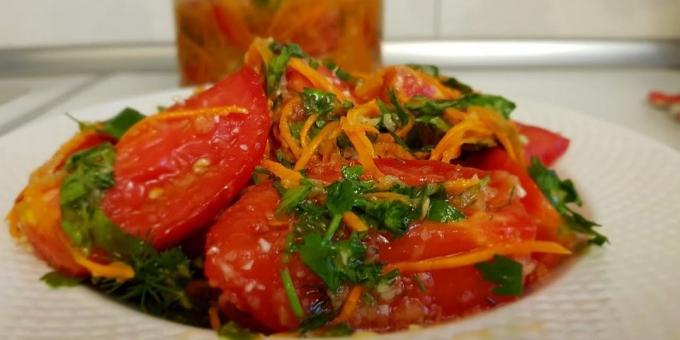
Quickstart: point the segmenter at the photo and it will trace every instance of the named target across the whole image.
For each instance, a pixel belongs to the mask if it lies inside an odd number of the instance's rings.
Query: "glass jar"
[[[242,65],[244,53],[255,36],[272,37],[281,42],[293,42],[299,44],[309,54],[315,57],[332,59],[341,67],[353,72],[368,72],[380,64],[381,12],[382,0],[175,0],[175,10],[178,56],[182,84],[186,85],[213,82]]]

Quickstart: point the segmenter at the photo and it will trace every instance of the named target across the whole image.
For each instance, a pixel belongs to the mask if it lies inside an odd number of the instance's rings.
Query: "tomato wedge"
[[[161,249],[177,244],[197,229],[209,223],[239,192],[247,183],[254,168],[261,160],[265,147],[270,124],[270,119],[262,78],[251,69],[245,68],[221,81],[214,86],[171,108],[174,112],[204,108],[215,108],[209,115],[193,114],[164,120],[163,116],[173,113],[164,113],[146,118],[130,130],[116,145],[117,157],[114,171],[116,182],[115,186],[106,192],[101,207],[111,220],[127,232],[151,242],[157,248]],[[235,107],[246,109],[247,113],[238,112]]]
[[[569,146],[570,140],[554,132],[535,126],[515,122],[520,134],[524,135],[528,141],[524,147],[527,164],[529,164],[532,157],[538,157],[544,165],[549,166],[562,156],[565,153]]]
[[[31,174],[28,184],[17,198],[13,207],[7,217],[11,232],[15,236],[24,235],[38,255],[54,268],[59,271],[74,276],[84,276],[89,272],[74,260],[71,252],[70,241],[61,226],[61,215],[59,195],[59,191],[66,176],[63,166],[68,158],[75,153],[104,142],[106,138],[91,132],[82,132],[77,134],[61,146],[59,150],[45,163]]]
[[[222,302],[255,320],[263,330],[273,332],[295,329],[301,323],[293,314],[279,274],[284,267],[283,252],[286,236],[293,222],[293,217],[277,217],[274,212],[281,198],[269,182],[248,188],[238,202],[231,206],[209,230],[206,245],[205,274],[212,286],[222,290]],[[370,231],[365,241],[383,262],[409,261],[468,251],[488,241],[493,244],[535,239],[537,228],[518,199],[512,197],[511,190],[517,183],[517,178],[505,172],[489,172],[433,161],[409,161],[382,159],[375,162],[381,171],[412,185],[464,178],[490,176],[491,193],[485,204],[490,208],[488,212],[453,225],[427,221],[413,223],[406,234],[398,239],[385,232]],[[403,276],[393,298],[380,302],[382,307],[362,304],[348,321],[352,327],[384,331],[404,328],[413,323],[430,322],[455,317],[471,311],[490,307],[508,299],[494,295],[493,285],[483,280],[473,267],[462,267],[422,273],[424,290],[417,285],[410,274]],[[296,291],[303,307],[307,311],[326,296],[325,285],[300,262],[295,254],[288,264]],[[337,167],[310,168],[308,176],[326,181],[338,179]]]

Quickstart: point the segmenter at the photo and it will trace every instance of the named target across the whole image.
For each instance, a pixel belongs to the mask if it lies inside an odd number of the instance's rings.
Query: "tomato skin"
[[[279,195],[270,183],[262,183],[248,188],[240,199],[226,211],[208,233],[206,245],[205,274],[211,286],[220,288],[226,300],[240,310],[251,315],[267,331],[274,332],[297,328],[299,321],[293,314],[280,277],[280,272],[284,267],[282,256],[290,221],[276,224],[274,212],[279,202]],[[298,294],[304,306],[309,306],[314,300],[313,290],[302,290],[301,286],[318,286],[320,282],[294,255],[288,265],[297,287]]]
[[[566,152],[570,144],[570,140],[554,132],[535,126],[515,122],[516,125],[520,134],[524,135],[528,139],[528,143],[524,147],[525,155],[528,165],[532,157],[538,157],[545,166],[550,166]]]
[[[263,104],[266,104],[266,98],[264,94],[264,82],[261,76],[249,68],[245,67],[240,70],[227,76],[221,81],[215,84],[211,87],[177,104],[170,107],[167,111],[174,111],[233,105],[245,108],[251,112],[258,112],[263,110]]]
[[[441,97],[440,91],[435,87],[422,79],[418,72],[415,71],[409,67],[403,66],[395,66],[387,71],[385,75],[385,84],[384,86],[385,92],[392,87],[400,96],[401,101],[407,100],[415,96],[422,96],[430,98],[437,98]],[[385,98],[383,99],[387,100],[390,98]]]
[[[208,107],[237,106],[248,109],[248,114],[234,113],[218,116],[197,116],[167,120],[149,117],[152,121],[141,128],[131,130],[116,144],[117,158],[114,171],[116,182],[115,186],[107,191],[102,202],[102,208],[109,218],[126,232],[149,241],[158,249],[176,245],[193,232],[209,223],[239,192],[248,182],[253,169],[260,161],[264,152],[270,121],[262,78],[252,70],[246,68],[229,76],[215,86],[188,99],[183,104],[172,107],[171,111]]]
[[[209,232],[207,240],[205,273],[211,285],[221,289],[224,298],[244,313],[254,318],[268,331],[282,331],[295,329],[298,325],[291,312],[278,272],[283,268],[282,253],[286,235],[293,221],[285,218],[277,219],[273,213],[279,203],[279,195],[269,183],[249,187],[239,201],[229,208]],[[397,238],[385,233],[372,230],[365,240],[369,247],[377,250],[378,258],[384,262],[416,260],[468,251],[488,242],[494,244],[534,239],[537,228],[518,199],[510,199],[508,194],[516,182],[515,177],[496,171],[488,172],[435,161],[409,161],[381,159],[375,163],[386,175],[394,176],[411,185],[462,178],[491,176],[490,186],[500,193],[497,199],[487,200],[491,210],[454,225],[425,221],[413,222],[405,236]],[[382,331],[406,328],[411,323],[433,322],[458,316],[489,307],[510,299],[492,294],[493,285],[485,281],[473,267],[464,267],[427,273],[426,292],[420,291],[409,273],[401,278],[401,291],[392,300],[381,302],[391,312],[387,314],[380,312],[375,305],[361,305],[349,322],[352,327]],[[297,292],[306,311],[314,301],[324,298],[325,289],[322,282],[299,261],[294,254],[289,265]],[[308,176],[330,182],[339,179],[339,164],[309,168]],[[263,241],[272,247],[265,253],[261,245]]]

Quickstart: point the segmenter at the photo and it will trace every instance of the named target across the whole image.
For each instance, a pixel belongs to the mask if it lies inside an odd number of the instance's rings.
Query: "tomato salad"
[[[500,96],[481,93],[428,65],[389,66],[369,74],[350,74],[329,61],[311,58],[296,45],[257,38],[245,55],[243,68],[185,100],[148,117],[128,107],[106,122],[79,122],[80,131],[57,150],[53,157],[35,171],[7,217],[12,235],[31,244],[37,255],[55,269],[42,278],[52,286],[84,284],[149,313],[180,322],[213,328],[226,337],[282,333],[293,335],[341,335],[359,331],[388,332],[455,319],[517,299],[586,244],[604,245],[608,239],[597,230],[598,225],[572,209],[582,203],[571,180],[562,180],[549,166],[566,152],[570,140],[552,131],[512,121],[514,103]]]

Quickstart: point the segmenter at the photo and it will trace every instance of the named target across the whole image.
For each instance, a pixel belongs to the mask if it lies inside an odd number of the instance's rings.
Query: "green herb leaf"
[[[509,296],[519,296],[522,292],[522,272],[523,268],[522,264],[502,255],[495,255],[491,261],[483,263],[479,263],[474,266],[481,273],[483,278],[487,281],[497,284],[493,291],[495,294]]]
[[[325,62],[324,60],[324,66],[325,66],[342,81],[352,81],[353,79],[352,75],[348,72],[338,66],[337,64],[330,60],[326,60]]]
[[[297,205],[295,212],[296,221],[295,226],[295,230],[303,234],[312,231],[322,233],[327,227],[330,221],[326,216],[327,208],[319,206],[307,201],[304,201]]]
[[[272,59],[266,68],[266,76],[267,92],[269,96],[275,95],[278,91],[281,79],[287,67],[289,61],[291,57],[298,57],[302,58],[307,56],[302,50],[299,45],[292,43],[282,45],[274,42],[269,47],[272,52],[279,54],[272,58]]]
[[[52,288],[69,287],[76,286],[82,282],[82,278],[69,276],[62,273],[56,271],[52,271],[47,273],[39,279],[44,282]]]
[[[290,304],[293,313],[297,318],[302,319],[304,316],[304,311],[296,291],[288,268],[284,268],[280,273],[285,292]]]
[[[300,94],[306,115],[317,114],[321,117],[327,115],[335,110],[336,98],[335,94],[311,88],[305,88]]]
[[[388,92],[388,96],[396,114],[398,117],[401,124],[403,125],[407,123],[409,119],[409,116],[405,108],[400,101],[399,101],[395,91],[391,88]]]
[[[358,195],[373,188],[373,183],[369,181],[361,181],[358,179],[364,168],[358,167],[344,167],[341,171],[345,179],[335,182],[326,188],[327,196],[327,206],[330,212],[334,215],[340,215],[349,210],[357,203]]]
[[[423,115],[416,118],[416,122],[424,123],[429,124],[443,131],[448,131],[451,127],[446,121],[439,116],[435,115]]]
[[[113,167],[116,155],[114,147],[110,144],[106,143],[77,153],[70,157],[66,164],[65,168],[68,174],[65,179],[60,191],[60,205],[62,213],[62,227],[74,245],[80,248],[87,254],[93,245],[93,231],[95,227],[94,215],[99,208],[99,204],[105,190],[113,186],[114,182],[113,175]]]
[[[452,77],[446,77],[442,80],[442,84],[448,87],[459,91],[465,95],[473,93],[473,89],[468,85],[457,80],[456,78]]]
[[[473,94],[469,94],[460,99],[458,105],[463,108],[466,108],[470,106],[481,106],[492,110],[502,115],[505,119],[509,119],[511,113],[516,107],[515,103],[512,102],[503,97],[494,95]]]
[[[172,248],[159,253],[150,246],[141,244],[134,254],[129,255],[128,260],[135,272],[135,278],[122,282],[112,279],[93,279],[94,285],[101,288],[108,294],[118,299],[138,305],[143,311],[158,315],[168,315],[174,313],[178,308],[189,309],[193,307],[183,288],[189,283],[193,275],[190,261],[180,248]]]
[[[281,200],[275,212],[278,215],[285,213],[290,213],[308,196],[314,186],[311,183],[307,182],[303,183],[299,186],[286,190],[284,194],[282,195]]]
[[[465,218],[465,215],[452,206],[446,201],[441,199],[431,199],[430,202],[429,210],[427,215],[428,219],[445,223],[457,221]]]
[[[440,72],[438,67],[434,65],[420,64],[407,64],[407,66],[411,68],[422,72],[432,76],[435,77],[439,77]]]
[[[585,218],[567,206],[572,203],[577,205],[581,205],[581,200],[577,193],[571,180],[562,180],[557,176],[556,172],[545,167],[537,157],[532,157],[528,172],[545,196],[560,214],[563,218],[568,228],[578,233],[586,235],[590,237],[590,242],[598,245],[602,245],[608,242],[608,238],[594,229],[600,225]]]
[[[88,123],[78,121],[81,131],[89,130],[93,130],[99,133],[105,134],[117,140],[121,138],[130,127],[146,117],[137,110],[130,108],[125,108],[112,118],[102,122]]]
[[[326,242],[320,234],[314,233],[305,234],[299,250],[301,260],[316,274],[321,278],[329,289],[334,293],[342,285],[347,283],[373,285],[377,284],[383,278],[380,274],[382,265],[376,262],[370,262],[365,259],[367,250],[365,245],[361,241],[359,234],[353,233],[348,239],[336,242]]]
[[[343,337],[351,335],[355,332],[354,331],[349,325],[345,323],[341,323],[341,324],[334,325],[327,329],[322,335],[326,337]]]
[[[246,328],[240,327],[235,321],[230,321],[222,325],[218,331],[218,335],[221,339],[236,340],[252,340],[258,338],[257,334]]]
[[[116,139],[120,139],[125,133],[128,129],[141,120],[146,116],[131,108],[125,108],[114,117],[104,122],[104,125],[101,131]]]
[[[410,223],[418,218],[418,211],[412,206],[399,201],[378,200],[374,201],[369,201],[365,200],[360,202],[358,209],[361,210],[371,225],[379,229],[385,230],[399,236],[405,234]]]
[[[455,100],[439,99],[432,99],[421,96],[417,96],[413,98],[406,104],[406,108],[415,112],[419,115],[432,116],[440,116],[445,109],[449,108],[465,109],[471,106],[482,106],[501,114],[504,118],[508,119],[511,112],[515,109],[516,105],[512,102],[500,96],[476,94],[472,93]]]

